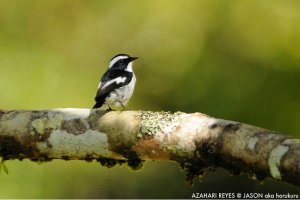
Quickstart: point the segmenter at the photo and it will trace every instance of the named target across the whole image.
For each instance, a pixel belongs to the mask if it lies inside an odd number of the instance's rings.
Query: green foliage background
[[[202,112],[213,116],[247,123],[290,134],[300,138],[300,0],[250,0],[246,1],[230,0],[97,0],[0,0],[0,109],[44,109],[62,107],[77,107],[90,108],[93,104],[93,98],[101,75],[106,69],[108,61],[116,53],[126,53],[141,57],[134,65],[138,80],[135,93],[127,109],[184,111],[188,112]],[[54,161],[40,165],[27,161],[8,161],[9,175],[1,174],[0,198],[186,198],[190,198],[193,192],[246,192],[299,192],[299,188],[267,180],[263,185],[244,176],[234,177],[221,170],[206,175],[201,182],[196,182],[192,188],[184,182],[185,177],[176,164],[165,162],[147,162],[142,171],[132,172],[125,166],[108,169],[102,167],[96,162],[89,163],[78,161]]]

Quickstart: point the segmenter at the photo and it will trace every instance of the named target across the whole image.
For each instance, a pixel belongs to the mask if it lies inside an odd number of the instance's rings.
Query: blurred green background
[[[202,112],[213,116],[247,123],[300,137],[300,1],[256,0],[240,1],[234,0],[88,0],[0,0],[0,109],[48,109],[62,107],[89,108],[93,106],[93,100],[100,77],[107,67],[109,59],[115,54],[126,53],[140,58],[135,64],[135,70],[138,80],[136,90],[128,108],[135,110],[164,110],[190,112]],[[192,188],[186,184],[184,173],[180,171],[177,164],[168,162],[147,162],[142,171],[132,172],[126,166],[118,167],[108,170],[95,162],[89,163],[81,161],[55,161],[39,165],[28,161],[6,161],[10,175],[1,173],[0,198],[190,198],[193,192],[263,192],[299,192],[300,188],[269,180],[262,185],[246,176],[235,177],[222,170],[208,173],[201,182],[196,182]]]

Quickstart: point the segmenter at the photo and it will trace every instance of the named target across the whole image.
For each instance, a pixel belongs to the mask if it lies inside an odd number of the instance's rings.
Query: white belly
[[[115,90],[115,91],[110,94],[110,96],[105,99],[105,104],[110,106],[111,107],[117,107],[126,106],[133,93],[136,81],[136,78],[134,74],[131,81],[128,85],[127,85]]]

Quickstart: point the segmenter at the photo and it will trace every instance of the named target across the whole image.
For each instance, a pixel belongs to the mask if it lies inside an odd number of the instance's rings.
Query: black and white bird
[[[127,104],[133,93],[136,81],[136,78],[132,68],[132,62],[138,58],[136,57],[132,57],[126,54],[118,54],[111,59],[107,70],[102,77],[98,86],[98,90],[95,99],[96,103],[93,108],[100,108],[106,105],[110,110],[120,107],[124,109]]]

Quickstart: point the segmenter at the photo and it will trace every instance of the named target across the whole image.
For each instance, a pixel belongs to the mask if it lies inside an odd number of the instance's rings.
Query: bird
[[[103,75],[98,85],[98,89],[96,95],[94,99],[96,103],[93,107],[93,109],[97,108],[101,108],[108,105],[109,110],[114,110],[111,108],[118,108],[122,107],[125,111],[125,107],[133,94],[135,86],[136,81],[136,77],[134,73],[132,67],[132,63],[139,57],[133,57],[126,54],[118,54],[111,58],[107,71]]]

